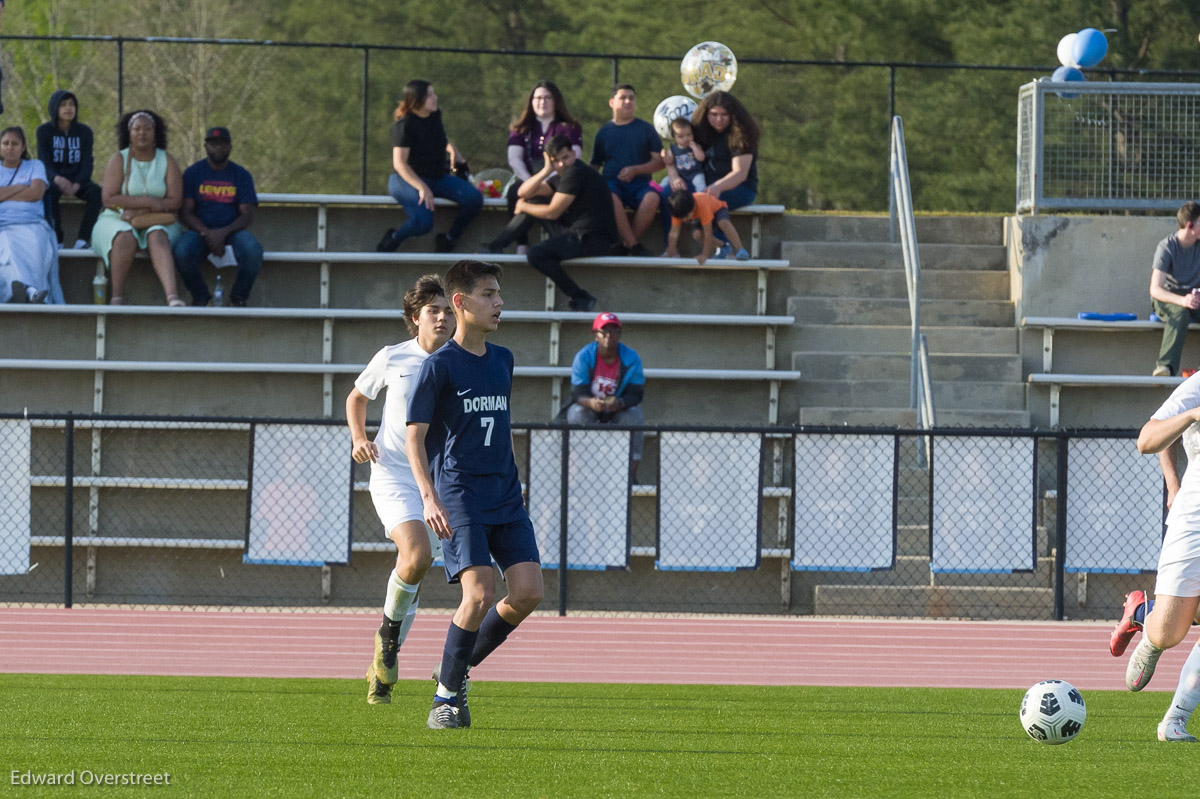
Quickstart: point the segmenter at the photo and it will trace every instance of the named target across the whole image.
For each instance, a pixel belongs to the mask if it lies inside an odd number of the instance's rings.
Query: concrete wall
[[[1174,216],[1038,216],[1013,216],[1004,221],[1012,290],[1018,320],[1028,316],[1073,317],[1081,311],[1134,313],[1144,321],[1152,310],[1148,292],[1153,255],[1158,242],[1178,229]],[[1158,331],[1100,333],[1093,331],[1056,331],[1054,339],[1054,373],[1068,373],[1149,375],[1155,363],[1162,336]],[[1166,396],[1162,389],[1067,388],[1063,389],[1059,424],[1064,427],[1140,427]],[[1024,373],[1043,372],[1043,334],[1039,328],[1019,331]],[[1027,401],[1035,426],[1049,424],[1049,388],[1030,386]],[[1184,366],[1200,364],[1200,341],[1193,335],[1184,351]]]

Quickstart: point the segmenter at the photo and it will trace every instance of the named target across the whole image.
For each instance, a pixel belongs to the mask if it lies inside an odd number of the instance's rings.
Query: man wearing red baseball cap
[[[641,358],[636,351],[621,342],[622,324],[614,312],[602,312],[595,317],[592,327],[596,339],[577,352],[572,365],[570,403],[565,409],[567,423],[582,425],[608,424],[639,425],[645,423],[641,405],[644,393],[645,377]],[[633,477],[642,458],[643,434],[639,432],[634,434],[631,473]]]

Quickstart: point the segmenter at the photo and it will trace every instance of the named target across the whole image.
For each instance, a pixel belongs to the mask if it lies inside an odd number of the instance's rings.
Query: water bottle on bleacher
[[[222,279],[220,275],[218,275],[216,285],[214,290],[212,303],[214,307],[224,306],[225,302],[225,291],[222,283]]]

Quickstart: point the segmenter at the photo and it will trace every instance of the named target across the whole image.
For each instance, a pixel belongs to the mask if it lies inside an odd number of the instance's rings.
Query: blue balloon
[[[1078,32],[1075,39],[1073,53],[1075,63],[1082,67],[1092,67],[1100,63],[1107,53],[1107,42],[1103,33],[1095,28],[1087,28]]]
[[[1082,72],[1074,67],[1061,66],[1056,69],[1052,75],[1052,80],[1058,82],[1083,82],[1087,80]],[[1060,98],[1068,100],[1078,99],[1079,93],[1058,92]]]
[[[1087,80],[1080,70],[1073,67],[1064,66],[1060,66],[1052,73],[1052,80],[1058,82],[1083,81]]]

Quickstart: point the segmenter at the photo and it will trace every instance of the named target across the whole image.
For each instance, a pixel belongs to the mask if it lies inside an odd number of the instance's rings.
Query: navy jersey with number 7
[[[435,487],[446,509],[452,531],[466,524],[502,524],[527,518],[512,448],[510,404],[514,358],[510,350],[487,342],[485,355],[479,356],[465,350],[453,339],[424,360],[408,403],[408,423],[429,423],[425,444]]]

